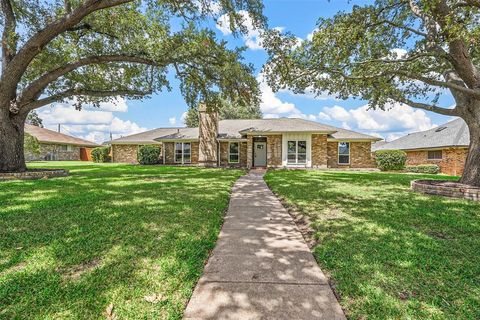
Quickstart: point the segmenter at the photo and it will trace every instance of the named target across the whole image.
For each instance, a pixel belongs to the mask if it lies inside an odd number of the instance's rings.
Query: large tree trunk
[[[471,185],[476,186],[480,186],[480,112],[479,103],[474,107],[469,109],[468,116],[464,118],[469,128],[470,136],[470,145],[464,171],[460,182]]]
[[[21,172],[26,170],[26,167],[24,155],[24,127],[25,117],[21,115],[12,116],[7,108],[0,108],[0,172]]]

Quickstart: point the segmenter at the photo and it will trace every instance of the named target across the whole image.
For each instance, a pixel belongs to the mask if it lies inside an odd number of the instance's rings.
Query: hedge
[[[108,147],[96,147],[98,148],[94,148],[91,153],[93,163],[94,162],[102,163],[106,162],[110,162],[111,161],[110,152],[110,148]]]
[[[421,165],[408,166],[404,169],[408,172],[419,173],[433,174],[437,174],[440,172],[440,168],[438,165],[434,164],[425,164]]]
[[[376,162],[378,168],[383,171],[394,170],[402,170],[405,168],[405,164],[407,157],[406,153],[401,150],[380,150],[375,152],[375,156]]]
[[[138,149],[137,158],[138,162],[143,165],[151,165],[159,163],[160,153],[160,148],[156,146],[148,145],[144,146],[142,146]]]

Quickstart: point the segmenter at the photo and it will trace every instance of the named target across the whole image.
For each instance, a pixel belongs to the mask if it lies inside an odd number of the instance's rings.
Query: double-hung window
[[[350,143],[348,142],[339,142],[338,145],[338,163],[341,164],[350,164]]]
[[[287,163],[290,164],[304,164],[306,163],[307,153],[307,142],[305,141],[288,141],[287,144]]]
[[[175,160],[174,158],[175,163],[182,163],[182,164],[191,162],[191,143],[189,142],[176,142],[175,145]]]
[[[228,159],[229,163],[239,163],[239,151],[240,153],[239,147],[239,143],[237,142],[229,142],[229,150]]]

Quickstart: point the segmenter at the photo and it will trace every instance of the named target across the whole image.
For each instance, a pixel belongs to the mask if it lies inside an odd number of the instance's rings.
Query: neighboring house
[[[90,156],[91,148],[100,146],[92,142],[60,133],[47,129],[27,124],[25,124],[25,132],[35,137],[39,141],[40,147],[40,155],[29,154],[26,151],[25,156],[26,161],[51,160],[78,160],[87,161],[91,160]]]
[[[469,131],[467,126],[463,119],[458,118],[445,124],[441,125],[436,128],[425,131],[413,133],[382,145],[373,144],[373,151],[382,150],[393,150],[397,149],[406,151],[407,155],[407,165],[432,164],[438,164],[442,173],[450,175],[462,175],[468,152],[468,148],[470,143]]]
[[[358,168],[371,168],[375,166],[371,153],[371,143],[381,139],[372,136],[301,119],[282,118],[278,119],[228,120],[218,121],[218,114],[207,112],[206,107],[199,107],[199,128],[161,128],[117,139],[111,141],[113,162],[137,163],[137,150],[140,145],[157,145],[162,149],[160,162],[166,164],[191,164],[206,166],[269,167]]]

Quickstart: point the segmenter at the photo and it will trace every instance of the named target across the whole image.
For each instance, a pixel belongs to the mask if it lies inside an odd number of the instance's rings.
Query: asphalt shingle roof
[[[467,126],[463,119],[459,118],[429,130],[412,133],[405,136],[382,145],[373,145],[372,149],[373,151],[382,150],[392,150],[396,149],[405,150],[422,149],[446,147],[459,146],[463,147],[465,146],[469,146],[470,142],[469,131]]]
[[[328,134],[332,139],[369,140],[374,141],[379,139],[379,138],[364,134],[331,126],[308,120],[291,118],[281,118],[277,119],[253,119],[223,120],[219,121],[219,139],[239,139],[250,132],[274,133],[291,132],[320,132]],[[113,140],[112,144],[121,143],[155,143],[162,140],[198,139],[199,133],[198,128],[160,128]]]
[[[84,147],[95,147],[99,146],[99,145],[90,141],[78,138],[61,133],[47,129],[27,124],[25,124],[25,132],[35,137],[40,143],[49,144],[57,144],[72,145]]]

